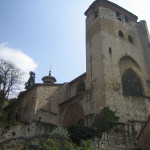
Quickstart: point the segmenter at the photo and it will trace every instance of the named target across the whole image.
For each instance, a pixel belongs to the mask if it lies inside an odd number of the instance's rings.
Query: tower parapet
[[[137,22],[138,17],[130,12],[126,10],[118,5],[112,2],[105,0],[95,0],[90,6],[85,13],[85,14],[87,17],[91,15],[92,14],[94,14],[95,17],[97,13],[98,15],[98,8],[99,6],[110,9],[114,11],[116,11],[117,14],[118,12],[118,19],[122,20],[121,19],[121,16],[124,16],[126,21],[130,20],[131,21]],[[119,17],[120,15],[120,19]]]

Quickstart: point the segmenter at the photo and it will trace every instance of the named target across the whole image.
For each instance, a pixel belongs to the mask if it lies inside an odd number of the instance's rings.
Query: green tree
[[[45,150],[65,150],[63,149],[68,150],[93,150],[93,147],[92,140],[84,140],[82,141],[80,146],[79,146],[74,143],[70,141],[70,137],[68,136],[70,136],[67,130],[61,127],[58,127],[54,129],[50,134],[50,138],[42,145],[42,149]]]
[[[52,139],[48,139],[46,143],[43,144],[42,149],[43,150],[65,150],[63,149],[68,150],[94,150],[92,142],[92,140],[82,141],[81,145],[79,146],[78,146],[75,144],[69,141],[65,140],[63,144],[63,147],[60,147],[60,143],[59,142]]]
[[[21,88],[20,86],[22,82],[22,78],[24,74],[24,73],[21,69],[17,68],[14,64],[2,59],[0,59],[0,112],[1,114],[2,110],[5,100],[8,99],[9,96],[12,97],[16,96],[16,92],[19,92],[17,91]]]
[[[28,80],[25,84],[25,89],[28,89],[35,84],[35,73],[31,71],[30,72],[29,74],[30,76]]]
[[[44,143],[42,149],[45,150],[59,150],[58,143],[54,142],[54,140],[52,139],[48,139],[46,143]]]

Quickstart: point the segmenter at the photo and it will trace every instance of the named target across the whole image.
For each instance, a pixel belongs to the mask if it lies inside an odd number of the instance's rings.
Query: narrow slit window
[[[111,54],[112,53],[112,49],[110,47],[109,49],[109,53]]]

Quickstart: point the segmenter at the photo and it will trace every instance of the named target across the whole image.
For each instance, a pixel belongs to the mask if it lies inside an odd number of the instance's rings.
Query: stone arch
[[[63,126],[68,126],[76,124],[81,124],[81,120],[82,122],[82,126],[84,123],[83,124],[84,120],[84,111],[81,105],[77,103],[73,103],[69,105],[67,106],[69,107],[67,107],[65,112],[63,116]]]
[[[136,96],[143,96],[142,79],[141,69],[137,62],[132,58],[129,56],[124,56],[120,59],[119,63],[121,79],[122,89],[123,95]]]
[[[119,66],[121,75],[121,77],[125,70],[126,70],[130,68],[135,72],[138,74],[138,72],[141,72],[141,68],[140,67],[134,59],[129,56],[125,56],[121,57],[121,58],[119,62]]]
[[[135,72],[131,69],[128,69],[123,73],[121,81],[122,82],[122,86],[123,94],[129,96],[141,96],[139,97],[143,96],[141,80],[140,79]]]

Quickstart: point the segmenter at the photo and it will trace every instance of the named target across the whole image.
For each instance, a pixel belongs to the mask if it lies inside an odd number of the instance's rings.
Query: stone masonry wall
[[[60,85],[45,85],[47,86],[42,85],[44,86],[39,86],[37,89],[36,108],[35,106],[35,119],[41,121],[58,125],[58,116],[59,110],[58,105],[62,100],[63,102],[63,96],[64,96],[62,92],[63,92],[63,87]]]
[[[80,76],[75,79],[69,83],[69,88],[68,89],[70,93],[70,96],[68,97],[68,100],[70,97],[72,97],[78,94],[77,92],[77,86],[78,84],[81,80],[84,81],[86,85],[85,79],[86,80],[86,75],[83,74],[83,75],[81,75],[81,77]],[[85,85],[85,86],[87,86]],[[84,75],[84,76],[83,75]]]
[[[126,69],[130,68],[135,71],[140,78],[142,83],[144,95],[149,96],[150,89],[148,87],[145,80],[149,79],[147,70],[145,62],[145,59],[140,37],[138,30],[136,26],[135,22],[131,22],[127,23],[122,21],[119,21],[116,17],[116,13],[111,10],[107,11],[109,10],[105,8],[100,8],[101,16],[100,14],[100,19],[103,18],[101,22],[101,35],[103,36],[102,43],[102,47],[104,58],[103,56],[104,68],[105,91],[106,95],[106,105],[110,106],[111,110],[116,110],[121,119],[121,121],[134,120],[146,120],[147,118],[150,114],[150,105],[149,100],[143,97],[144,98],[139,98],[127,96],[123,96],[122,91],[121,79],[123,73]],[[132,35],[134,43],[132,43],[128,41],[128,35]],[[124,34],[124,38],[119,37],[118,33],[119,31],[120,29]],[[125,55],[127,60],[122,63],[122,65],[120,61]],[[131,61],[135,61],[138,65],[132,65]],[[109,21],[114,25],[111,25],[111,23],[107,24],[104,22]],[[109,48],[111,48],[112,52],[113,53],[109,53]],[[111,28],[113,30],[109,32]],[[111,32],[113,31],[113,35]]]
[[[107,135],[108,137],[106,140],[99,142],[103,145],[107,145],[109,149],[113,150],[120,149],[131,149],[136,147],[138,145],[131,139],[136,139],[136,137],[139,133],[141,128],[146,121],[150,115],[150,87],[147,83],[147,80],[150,80],[148,71],[145,59],[145,53],[143,48],[142,39],[143,36],[146,37],[141,31],[139,33],[139,26],[137,22],[132,20],[132,19],[127,22],[125,21],[124,16],[121,16],[121,21],[117,19],[115,10],[100,6],[96,5],[91,10],[87,10],[90,12],[86,20],[86,41],[87,73],[87,85],[89,91],[92,91],[91,98],[93,102],[91,106],[93,113],[98,114],[105,106],[109,106],[111,110],[116,111],[116,115],[120,117],[119,122],[124,124],[126,127],[129,123],[129,126],[136,129],[136,136],[131,134],[126,137],[126,144],[122,143],[123,137],[116,139],[116,134],[113,132]],[[142,86],[143,93],[143,97],[129,96],[123,95],[122,88],[122,82],[121,84],[122,74],[128,69],[132,69],[137,75],[140,79]],[[129,41],[128,36],[132,36],[133,42]],[[119,35],[119,31],[122,31],[123,35],[121,38]],[[94,9],[97,9],[98,15],[95,15]],[[126,133],[131,131],[129,127],[126,132]],[[139,122],[138,129],[136,127]],[[122,12],[119,13],[123,14]],[[144,26],[141,27],[144,28]],[[116,140],[116,142],[113,141]]]
[[[19,99],[19,100],[21,103],[21,121],[30,122],[32,122],[34,120],[35,110],[36,97],[37,95],[36,96],[37,89],[38,88],[34,87],[33,88],[29,90],[24,93],[23,94]]]
[[[48,137],[50,132],[54,129],[55,126],[51,124],[48,124],[40,122],[35,122],[28,124],[20,123],[14,126],[8,127],[10,128],[0,127],[0,150],[11,150],[24,148],[26,147],[27,150],[35,150],[40,149],[41,145],[40,144],[44,142]]]
[[[86,24],[87,26],[87,60],[87,87],[92,90],[93,93],[92,96],[94,108],[94,113],[99,113],[102,108],[109,105],[111,109],[117,111],[122,121],[125,122],[129,120],[127,119],[134,120],[139,120],[139,116],[142,120],[146,120],[150,113],[150,104],[148,99],[143,97],[144,98],[136,98],[128,96],[123,96],[122,91],[122,87],[121,82],[122,74],[126,69],[130,68],[135,71],[135,72],[140,78],[142,83],[143,91],[145,97],[149,97],[150,89],[145,81],[150,79],[149,78],[147,69],[145,59],[144,51],[142,46],[138,28],[137,27],[137,23],[133,21],[125,22],[123,19],[122,21],[118,20],[116,16],[116,12],[108,8],[98,7],[98,17],[94,18],[94,14],[88,16]],[[128,61],[121,64],[120,63],[121,58],[126,57],[131,58]],[[135,109],[127,114],[129,108],[133,106],[133,100],[136,104]],[[132,36],[134,42],[132,43],[128,41],[128,35]],[[118,36],[118,31],[122,31],[124,35],[124,38]],[[142,103],[142,107],[145,106],[147,111],[140,110],[141,104]],[[137,65],[128,64],[132,61],[136,62]]]
[[[129,150],[138,149],[139,147],[138,141],[137,138],[139,130],[144,124],[144,122],[141,122],[129,121],[127,124],[121,123],[117,125],[108,133],[104,133],[101,139],[95,139],[94,142],[94,150],[107,150],[105,149],[112,150]]]

